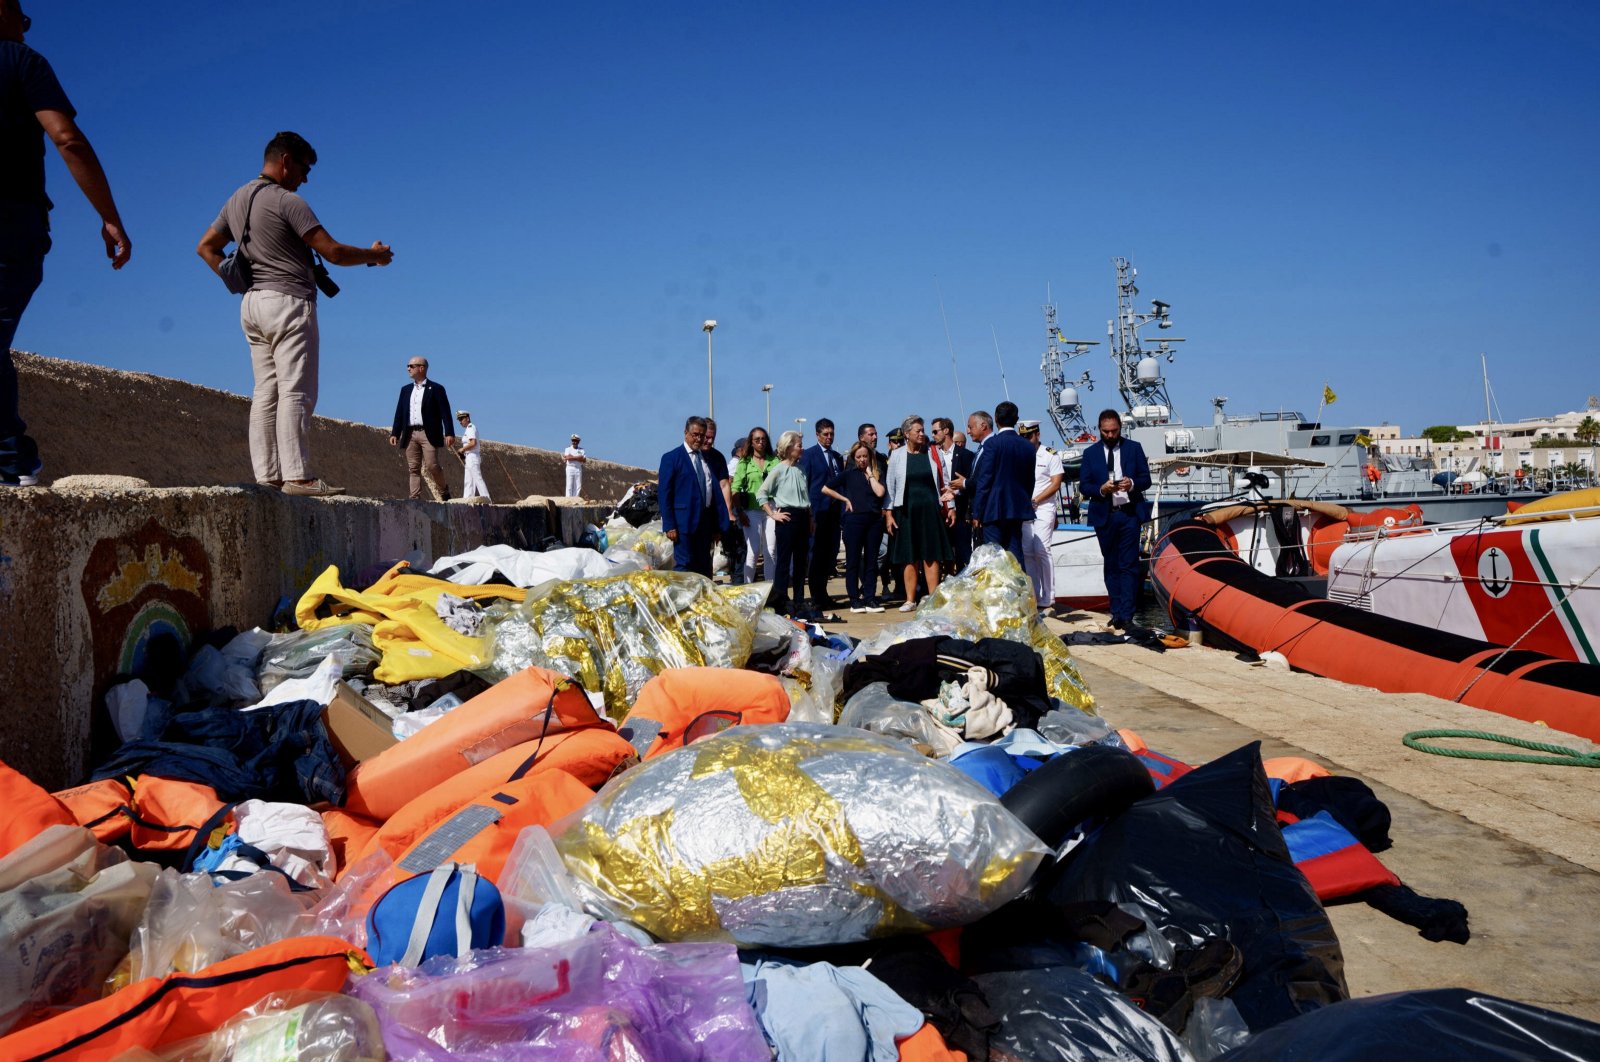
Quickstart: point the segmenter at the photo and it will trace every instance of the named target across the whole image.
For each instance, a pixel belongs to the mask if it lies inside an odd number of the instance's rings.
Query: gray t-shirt
[[[314,300],[317,294],[312,273],[313,256],[303,237],[322,225],[303,198],[277,185],[258,178],[246,184],[232,194],[210,227],[237,242],[244,231],[245,210],[255,189],[264,185],[253,203],[246,255],[252,263],[252,290],[270,290]]]

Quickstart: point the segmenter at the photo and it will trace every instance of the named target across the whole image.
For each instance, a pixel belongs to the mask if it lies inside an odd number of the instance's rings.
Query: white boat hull
[[[1559,519],[1507,526],[1474,524],[1422,528],[1348,541],[1333,552],[1327,591],[1329,599],[1391,617],[1490,642],[1591,664],[1600,663],[1600,519]]]
[[[1094,530],[1084,524],[1063,524],[1056,528],[1051,545],[1055,604],[1067,608],[1103,611],[1110,606],[1103,575],[1103,558]]]

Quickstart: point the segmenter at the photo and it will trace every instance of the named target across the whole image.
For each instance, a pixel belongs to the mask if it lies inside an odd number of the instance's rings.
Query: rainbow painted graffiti
[[[209,602],[211,566],[202,543],[191,537],[174,535],[152,519],[128,537],[102,539],[92,548],[79,585],[88,613],[94,655],[96,699],[113,677],[141,672],[152,640],[164,634],[171,635],[186,650],[196,636],[211,629]]]

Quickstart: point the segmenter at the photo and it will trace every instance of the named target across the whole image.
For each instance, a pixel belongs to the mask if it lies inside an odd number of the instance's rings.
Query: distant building
[[[1592,474],[1595,468],[1595,448],[1576,440],[1578,425],[1588,416],[1600,417],[1600,411],[1586,410],[1506,422],[1485,422],[1455,425],[1458,432],[1470,433],[1472,438],[1453,443],[1438,443],[1425,438],[1401,436],[1398,428],[1383,427],[1372,431],[1375,454],[1411,459],[1413,463],[1426,462],[1441,470],[1464,474],[1477,471],[1490,475],[1507,475],[1526,465],[1541,479],[1560,468],[1573,463]],[[1539,440],[1570,439],[1561,445],[1535,445]]]

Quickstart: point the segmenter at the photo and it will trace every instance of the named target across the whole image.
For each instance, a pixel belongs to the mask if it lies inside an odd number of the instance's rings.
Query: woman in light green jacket
[[[755,427],[748,432],[747,454],[737,460],[731,484],[736,518],[744,534],[746,545],[744,576],[746,583],[754,583],[758,557],[764,560],[763,573],[769,581],[773,576],[773,530],[766,514],[755,496],[768,473],[780,460],[773,453],[769,435],[763,427]]]

